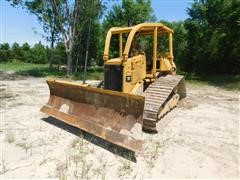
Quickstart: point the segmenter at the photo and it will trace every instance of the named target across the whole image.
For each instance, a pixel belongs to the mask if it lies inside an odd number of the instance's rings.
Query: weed
[[[23,143],[19,143],[16,145],[24,149],[26,154],[27,154],[29,150],[31,150],[32,147],[32,143],[29,143],[25,142]],[[30,155],[32,155],[32,150],[30,153]]]
[[[22,138],[23,141],[26,141],[27,140],[27,136],[25,135],[23,135]]]
[[[51,138],[53,142],[58,143],[60,138],[60,135],[58,133],[54,133],[52,136],[52,138]]]
[[[86,157],[89,153],[89,150],[84,141],[82,135],[79,135],[81,136],[77,139],[75,139],[71,145],[73,151],[71,154],[71,159],[73,160],[74,164],[74,174],[75,178],[89,179],[89,173],[92,166],[92,161],[87,161]]]
[[[51,158],[47,158],[47,156],[49,151],[47,151],[47,146],[43,146],[42,149],[42,159],[39,164],[40,165],[45,164],[43,163],[47,163],[45,162]]]
[[[38,141],[38,145],[39,147],[48,145],[48,144],[44,138],[39,138]]]
[[[0,165],[0,175],[3,174],[9,170],[6,168],[6,164],[3,158],[2,161]]]
[[[124,179],[125,177],[130,175],[133,170],[131,165],[130,162],[130,161],[123,159],[125,160],[121,160],[121,164],[118,168],[118,175],[119,177]]]
[[[42,125],[39,125],[39,131],[42,132],[44,131],[44,129]]]
[[[11,132],[10,132],[6,134],[6,141],[11,144],[12,143],[15,141],[15,135]]]
[[[99,160],[100,167],[99,165],[99,167],[95,169],[96,178],[98,179],[100,177],[102,179],[106,179],[106,174],[107,162],[103,160],[103,159],[102,155]]]
[[[59,177],[60,180],[66,180],[67,178],[67,173],[69,165],[69,161],[67,157],[66,158],[64,162],[60,162],[56,164],[56,174],[57,172],[56,176]]]
[[[46,163],[48,159],[44,158],[39,162],[39,164],[40,166]]]
[[[152,149],[147,149],[144,154],[144,159],[148,165],[151,170],[154,167],[155,163],[155,162],[159,156],[163,149],[164,145],[164,143],[156,142],[153,147],[150,148]]]

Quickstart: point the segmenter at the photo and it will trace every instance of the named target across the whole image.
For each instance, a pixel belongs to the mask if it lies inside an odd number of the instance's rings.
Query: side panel
[[[105,65],[104,72],[104,89],[112,90],[121,92],[122,90],[122,83],[123,71],[123,67],[120,65]]]
[[[126,93],[131,93],[134,88],[136,87],[139,82],[143,81],[146,77],[146,59],[145,55],[138,55],[128,59],[124,64],[123,77],[123,92]]]

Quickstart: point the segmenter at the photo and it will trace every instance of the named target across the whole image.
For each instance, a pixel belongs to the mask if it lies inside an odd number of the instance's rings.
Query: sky
[[[0,44],[6,42],[12,44],[15,42],[22,44],[28,42],[31,46],[40,41],[44,44],[48,44],[42,36],[43,36],[42,26],[34,15],[30,15],[26,10],[20,8],[12,7],[8,2],[4,0],[0,0]],[[187,18],[186,10],[194,0],[153,0],[151,5],[158,20],[162,20],[175,21],[183,20]],[[105,0],[107,7],[108,12],[114,4],[121,4],[121,0],[114,0],[116,1],[109,0]],[[107,12],[103,13],[106,14]]]

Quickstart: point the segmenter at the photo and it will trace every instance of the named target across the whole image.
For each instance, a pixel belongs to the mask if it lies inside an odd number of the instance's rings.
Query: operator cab
[[[104,53],[103,57],[104,61],[105,70],[104,75],[104,83],[105,89],[124,92],[129,93],[133,90],[137,83],[149,80],[151,82],[155,80],[159,73],[175,73],[176,67],[173,61],[172,42],[172,37],[173,31],[169,28],[160,23],[143,23],[132,27],[119,28],[115,27],[109,30],[106,38]]]

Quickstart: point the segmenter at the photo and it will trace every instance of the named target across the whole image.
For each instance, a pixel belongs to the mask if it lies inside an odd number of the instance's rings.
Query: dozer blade
[[[50,91],[50,97],[48,103],[41,108],[41,111],[53,117],[71,125],[77,127],[106,140],[112,143],[133,151],[141,151],[142,142],[141,138],[143,121],[142,119],[144,104],[144,96],[131,95],[119,92],[90,87],[85,87],[79,84],[67,81],[53,80],[47,80]]]

